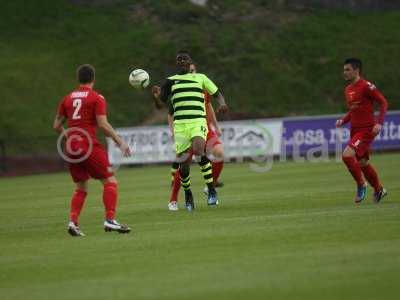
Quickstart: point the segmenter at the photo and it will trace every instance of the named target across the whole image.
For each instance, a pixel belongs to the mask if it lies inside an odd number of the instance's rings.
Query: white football
[[[134,88],[138,89],[142,89],[146,88],[149,84],[150,83],[150,79],[149,75],[145,70],[141,69],[136,69],[132,71],[129,76],[129,82]]]

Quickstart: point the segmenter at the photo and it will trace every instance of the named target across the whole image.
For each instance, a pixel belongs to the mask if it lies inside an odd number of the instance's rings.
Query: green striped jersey
[[[170,104],[170,113],[173,114],[175,124],[176,123],[189,123],[201,119],[205,119],[206,114],[205,110],[204,91],[206,91],[211,95],[215,94],[219,88],[205,75],[200,73],[188,73],[186,74],[179,74],[169,77],[168,77],[161,90],[161,100],[166,103],[169,98]]]

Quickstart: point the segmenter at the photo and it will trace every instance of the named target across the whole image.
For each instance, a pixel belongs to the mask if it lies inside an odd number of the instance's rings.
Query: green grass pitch
[[[133,233],[125,235],[104,232],[102,226],[103,212],[100,183],[91,182],[89,195],[81,217],[81,227],[87,236],[83,238],[71,238],[66,232],[69,202],[73,186],[67,173],[4,179],[0,179],[0,296],[1,300],[18,299],[154,299],[158,300],[237,299],[333,299],[397,299],[400,292],[398,281],[400,276],[400,185],[399,181],[400,154],[374,155],[372,161],[382,175],[382,179],[390,194],[381,205],[372,204],[371,188],[365,203],[357,208],[352,202],[354,186],[342,163],[275,163],[271,172],[257,173],[251,170],[248,164],[227,164],[222,176],[226,186],[220,190],[221,206],[209,209],[201,192],[202,184],[198,167],[192,167],[192,181],[198,210],[189,215],[182,207],[177,213],[167,211],[169,166],[122,169],[117,174],[120,184],[120,195],[118,220],[132,224]]]

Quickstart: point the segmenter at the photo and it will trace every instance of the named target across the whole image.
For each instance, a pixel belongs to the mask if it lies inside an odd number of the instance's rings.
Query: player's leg
[[[180,171],[181,179],[181,184],[185,192],[185,205],[186,209],[190,212],[194,210],[195,208],[193,196],[191,189],[190,172],[190,166],[191,160],[190,160],[186,157],[184,157],[188,155],[185,153],[181,153],[178,157],[182,160],[180,164],[179,173]]]
[[[194,155],[200,157],[199,165],[206,185],[208,189],[208,199],[207,201],[208,205],[217,205],[218,203],[217,194],[214,187],[213,180],[212,170],[212,166],[210,161],[206,155],[205,150],[206,141],[205,140],[205,133],[204,136],[199,135],[195,135],[192,139],[192,146]]]
[[[103,185],[103,202],[105,210],[105,215],[104,228],[106,232],[115,231],[121,233],[129,233],[131,230],[127,225],[118,223],[115,218],[118,198],[118,184],[117,180],[114,175],[104,179],[100,179]]]
[[[221,143],[217,143],[213,146],[212,151],[212,153],[214,157],[214,159],[212,162],[212,174],[213,176],[214,186],[217,187],[219,182],[219,178],[223,168],[224,164],[224,151],[223,146]]]
[[[215,131],[210,130],[207,135],[206,146],[206,156],[211,157],[212,165],[212,170],[214,187],[221,187],[224,185],[218,181],[221,172],[223,168],[224,162],[224,151],[222,143],[219,138]],[[204,191],[208,193],[207,189]]]
[[[116,231],[120,233],[129,233],[130,229],[127,225],[119,224],[115,219],[118,197],[118,183],[109,162],[106,150],[99,144],[93,146],[92,152],[85,162],[85,165],[91,177],[98,179],[103,183],[103,202],[105,210],[105,216],[104,229],[107,231]]]
[[[180,182],[179,163],[180,162],[174,161],[171,166],[171,191],[170,200],[168,204],[168,209],[171,211],[177,211],[178,207],[177,203],[179,191],[181,186]]]
[[[171,177],[171,187],[172,187],[175,181],[175,177],[177,172],[178,172],[179,168],[179,162],[175,161],[174,161],[171,166],[171,171],[170,169]]]
[[[88,181],[83,181],[79,182],[76,182],[76,188],[71,200],[70,219],[70,221],[77,225],[79,224],[79,217],[85,201],[87,194]]]
[[[378,203],[379,202],[387,195],[387,191],[383,187],[380,181],[377,173],[375,169],[369,162],[368,158],[363,158],[359,160],[362,172],[369,183],[374,189],[374,201]]]
[[[174,180],[172,184],[170,199],[168,206],[168,209],[171,211],[176,211],[179,209],[178,206],[177,201],[178,203],[178,197],[181,186],[181,175],[178,167],[178,171],[175,174]],[[189,162],[187,163],[191,164],[192,158],[192,153],[190,150],[188,153],[188,158]]]
[[[79,220],[80,214],[82,209],[87,195],[87,191],[89,175],[83,165],[79,163],[74,164],[70,163],[69,168],[71,176],[76,185],[76,188],[72,196],[70,204],[70,208],[69,221],[67,228],[67,232],[72,236],[84,236],[84,233],[80,229],[79,224]]]
[[[181,187],[181,178],[179,168],[175,174],[174,179],[172,183],[170,199],[168,206],[168,209],[171,211],[176,211],[178,210],[178,206],[177,203],[178,199],[179,191]]]
[[[191,144],[190,133],[189,128],[184,124],[178,124],[180,123],[174,125],[174,132],[175,148],[177,155],[177,160],[179,163],[179,169],[181,184],[184,190],[185,194],[185,205],[186,209],[190,212],[195,209],[193,195],[191,191],[190,172],[190,166],[192,153],[190,147],[191,149]]]
[[[343,150],[342,159],[355,181],[357,185],[357,191],[355,199],[355,203],[359,203],[365,199],[366,195],[366,186],[365,181],[363,177],[360,165],[356,157],[359,144],[360,144],[360,140],[356,138],[352,138],[352,139],[348,146]]]

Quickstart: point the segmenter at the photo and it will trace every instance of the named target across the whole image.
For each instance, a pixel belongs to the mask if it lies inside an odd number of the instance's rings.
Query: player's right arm
[[[167,102],[171,93],[171,89],[173,82],[172,80],[166,79],[166,80],[161,87],[160,87],[156,85],[152,87],[152,91],[153,99],[155,100],[155,104],[158,109],[161,109]]]
[[[172,136],[174,136],[174,132],[173,121],[173,117],[169,112],[167,116],[168,120],[168,125],[172,134]]]
[[[56,114],[53,124],[53,128],[56,132],[61,133],[65,130],[64,129],[63,125],[66,119],[64,116],[59,116],[61,115]]]
[[[349,111],[346,115],[336,121],[336,127],[340,127],[345,124],[349,122],[351,119],[351,111]]]
[[[174,135],[174,119],[173,117],[174,113],[174,109],[172,104],[171,101],[168,101],[168,114],[167,116],[169,128],[170,128],[172,135]]]
[[[63,133],[64,129],[63,125],[67,118],[66,110],[65,109],[64,104],[64,100],[62,100],[58,107],[57,111],[53,124],[53,128],[56,132],[61,133]]]
[[[155,102],[155,105],[157,109],[161,109],[162,107],[162,103],[160,98],[161,92],[161,88],[159,86],[155,85],[152,88],[152,95]]]

